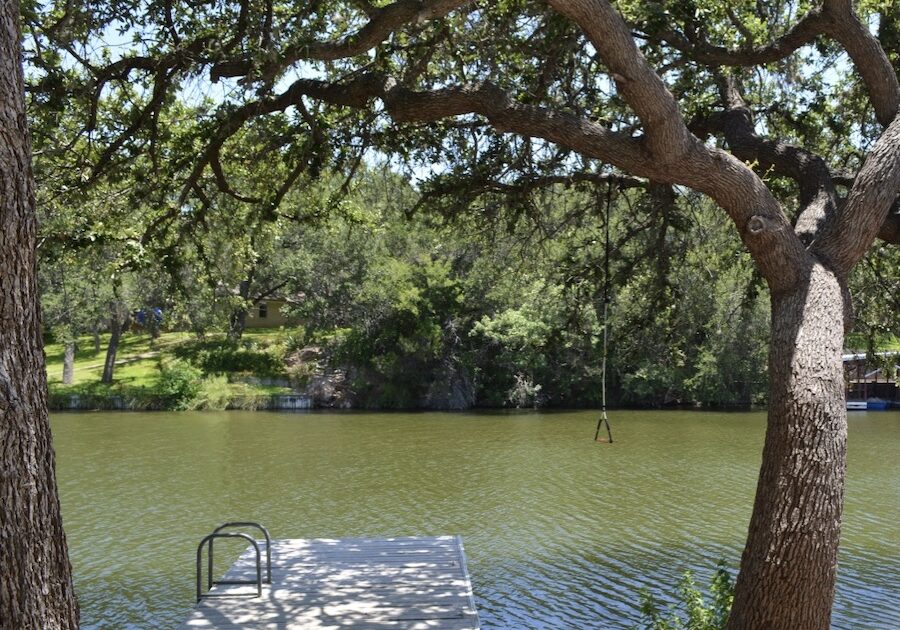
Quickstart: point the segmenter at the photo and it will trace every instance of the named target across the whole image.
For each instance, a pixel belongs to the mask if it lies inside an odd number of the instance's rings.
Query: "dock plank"
[[[432,537],[317,539],[292,539],[272,541],[272,584],[263,586],[262,597],[256,597],[255,586],[215,585],[212,592],[226,597],[204,598],[181,628],[233,628],[294,630],[478,630],[480,626],[461,539],[454,536]],[[224,580],[255,579],[255,552],[249,546],[225,574]],[[265,558],[264,541],[259,546]]]

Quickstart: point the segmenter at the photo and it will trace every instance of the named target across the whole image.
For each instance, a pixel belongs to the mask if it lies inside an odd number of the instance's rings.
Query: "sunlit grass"
[[[72,386],[63,386],[62,381],[64,344],[54,342],[45,344],[46,364],[51,391],[58,393],[76,393],[106,391],[111,394],[126,390],[143,389],[150,391],[157,385],[160,377],[159,363],[174,360],[174,349],[181,344],[196,338],[189,332],[163,332],[155,341],[147,333],[127,331],[122,335],[117,354],[113,385],[104,387],[100,382],[110,336],[107,332],[100,335],[99,352],[95,348],[95,341],[92,335],[80,336],[77,342]],[[234,398],[248,398],[288,393],[290,388],[273,385],[238,383],[222,383],[221,388]],[[250,329],[245,332],[241,342],[259,345],[266,345],[283,342],[295,330],[280,328],[265,329]],[[206,339],[225,339],[225,333],[207,334]]]
[[[875,350],[878,352],[900,352],[900,338],[892,335],[885,335],[875,339]],[[866,336],[860,333],[852,333],[847,335],[845,345],[847,349],[858,352],[865,352],[868,348],[869,344]]]

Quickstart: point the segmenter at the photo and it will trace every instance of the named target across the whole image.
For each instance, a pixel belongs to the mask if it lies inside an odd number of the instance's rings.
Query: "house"
[[[843,359],[848,400],[864,400],[875,398],[900,403],[900,388],[898,384],[896,375],[900,373],[900,365],[893,364],[900,359],[900,355],[893,352],[879,352],[874,356],[882,365],[870,365],[865,353],[844,354]]]
[[[288,303],[285,299],[265,299],[257,302],[250,308],[245,323],[245,328],[265,328],[295,325],[297,322],[296,318],[287,317],[283,312]]]

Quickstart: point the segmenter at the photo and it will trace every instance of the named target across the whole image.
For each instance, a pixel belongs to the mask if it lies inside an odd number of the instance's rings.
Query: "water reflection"
[[[588,412],[535,414],[280,414],[231,412],[166,414],[61,414],[53,417],[64,515],[85,628],[172,627],[186,616],[193,603],[193,554],[198,540],[219,522],[249,518],[265,523],[276,538],[461,534],[464,538],[484,628],[628,628],[638,621],[639,590],[647,587],[665,601],[682,573],[691,567],[705,585],[719,557],[736,566],[749,519],[764,428],[764,415],[673,412],[616,412],[613,417],[616,444],[599,446],[591,441],[596,415]],[[900,628],[900,534],[900,464],[897,459],[899,413],[864,413],[851,416],[846,516],[834,626],[838,628]]]

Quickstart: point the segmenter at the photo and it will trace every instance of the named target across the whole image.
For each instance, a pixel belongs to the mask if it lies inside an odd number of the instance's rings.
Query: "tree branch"
[[[641,144],[654,161],[654,165],[636,164],[645,168],[638,170],[615,155],[604,159],[625,170],[661,183],[681,183],[711,196],[730,216],[772,290],[779,291],[793,286],[800,278],[800,270],[808,259],[804,247],[772,193],[752,170],[729,154],[705,146],[687,128],[674,98],[657,73],[652,70],[638,49],[624,21],[606,0],[548,0],[552,6],[581,26],[609,69],[620,93],[644,124],[646,136]]]
[[[896,73],[878,40],[858,18],[849,0],[826,0],[825,5],[830,17],[829,32],[847,51],[865,84],[877,117],[882,126],[888,127],[894,119],[900,107],[900,86]]]
[[[220,153],[217,147],[211,154],[210,161],[210,166],[215,178],[217,185],[219,191],[228,195],[239,201],[250,203],[258,203],[262,201],[261,199],[252,197],[247,197],[234,191],[228,182],[221,164]]]
[[[299,42],[291,44],[283,50],[276,61],[264,65],[257,70],[261,78],[271,78],[283,69],[301,60],[329,61],[357,56],[364,53],[382,42],[392,33],[408,23],[426,21],[441,17],[472,0],[399,0],[380,8],[370,7],[366,12],[371,19],[361,28],[336,42]],[[220,78],[246,76],[253,71],[253,61],[247,57],[217,62],[210,70],[210,79],[215,82]]]
[[[677,103],[659,76],[649,65],[638,49],[627,26],[609,2],[601,0],[549,0],[549,4],[582,28],[608,68],[619,92],[645,125],[647,150],[657,159],[678,160],[691,149],[696,140],[686,128]]]
[[[826,32],[828,21],[821,7],[815,7],[803,16],[787,33],[765,46],[745,48],[735,50],[712,45],[706,41],[688,37],[673,29],[663,29],[655,33],[645,33],[648,38],[661,40],[697,62],[713,66],[755,66],[774,62],[787,57],[800,48],[814,41],[816,37]]]
[[[805,244],[811,243],[824,222],[832,219],[837,212],[838,198],[828,165],[822,158],[801,148],[776,140],[765,139],[756,134],[751,111],[744,101],[734,78],[729,76],[720,80],[723,100],[726,104],[726,110],[722,115],[711,117],[708,126],[723,132],[730,149],[735,155],[746,162],[756,162],[759,169],[765,172],[770,170],[795,180],[799,186],[801,211],[798,216],[794,230]]]
[[[880,137],[866,159],[836,219],[828,223],[819,239],[816,251],[846,274],[864,254],[876,236],[883,230],[888,237],[896,236],[896,215],[888,216],[900,192],[900,117],[897,117]]]

